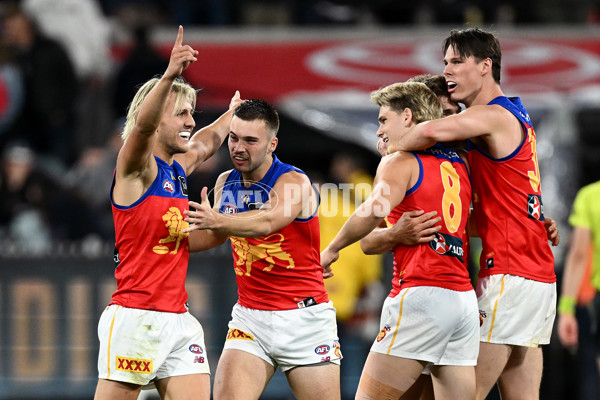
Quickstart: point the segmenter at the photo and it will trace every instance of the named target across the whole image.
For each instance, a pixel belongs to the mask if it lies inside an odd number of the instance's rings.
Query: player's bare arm
[[[438,142],[448,142],[459,140],[479,138],[486,146],[492,156],[498,158],[506,156],[513,152],[523,140],[524,134],[520,123],[508,110],[496,105],[477,105],[468,108],[460,113],[440,119],[423,122],[418,124],[412,128],[396,143],[391,144],[389,148],[390,153],[397,150],[413,151],[427,148]]]
[[[190,252],[197,252],[216,247],[222,244],[227,240],[228,236],[223,234],[220,234],[214,231],[206,229],[202,230],[198,229],[191,232],[189,236]],[[217,213],[220,206],[223,187],[231,171],[229,170],[220,175],[215,184],[213,210]]]
[[[129,205],[139,199],[152,183],[157,173],[157,168],[153,155],[153,149],[156,138],[156,133],[165,110],[173,82],[187,67],[190,63],[196,61],[197,52],[188,45],[183,45],[183,27],[180,26],[167,69],[157,84],[148,94],[142,104],[133,129],[118,154],[115,178],[115,186],[113,192],[113,200],[117,203],[123,205]]]
[[[182,164],[188,175],[194,171],[200,164],[216,153],[229,133],[230,124],[233,112],[245,100],[242,100],[239,91],[236,91],[230,102],[228,110],[212,123],[196,131],[190,139],[188,151],[184,154],[176,155],[176,160]]]
[[[441,229],[441,225],[436,225],[442,218],[438,216],[436,211],[426,213],[422,210],[414,210],[403,213],[401,217],[396,224],[388,227],[384,221],[376,228],[360,241],[362,251],[366,254],[382,254],[392,249],[396,244],[409,245],[414,245],[422,243],[427,243],[434,239],[434,233]]]
[[[342,249],[366,236],[382,222],[384,217],[403,200],[406,192],[417,180],[413,177],[418,176],[418,163],[415,157],[408,153],[401,152],[382,158],[375,177],[373,190],[365,202],[351,215],[337,235],[321,254],[321,263],[324,269],[324,277],[332,277],[330,265],[337,260]]]
[[[210,208],[206,193],[206,188],[203,189],[201,203],[190,201],[190,206],[193,210],[186,211],[186,221],[190,223],[190,227],[185,231],[190,232],[197,229],[210,229],[222,234],[243,237],[254,237],[263,236],[287,226],[296,218],[308,218],[316,212],[318,202],[316,194],[308,178],[303,174],[293,171],[281,175],[271,190],[269,199],[260,209],[245,212],[239,215],[229,215],[221,214]]]

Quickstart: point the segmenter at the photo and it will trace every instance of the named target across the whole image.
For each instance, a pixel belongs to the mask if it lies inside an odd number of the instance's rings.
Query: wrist
[[[557,310],[559,314],[575,315],[576,299],[575,297],[571,296],[561,296],[558,305]]]

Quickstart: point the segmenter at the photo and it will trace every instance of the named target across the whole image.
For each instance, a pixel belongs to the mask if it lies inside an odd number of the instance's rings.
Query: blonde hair
[[[442,106],[436,94],[424,84],[419,82],[404,82],[400,83],[395,83],[380,89],[371,93],[371,100],[380,106],[388,106],[393,110],[397,112],[402,112],[405,108],[409,108],[412,112],[415,123],[441,118],[443,114]]]
[[[125,124],[123,132],[121,136],[124,142],[126,141],[134,126],[142,104],[148,94],[156,85],[160,79],[156,77],[151,79],[141,86],[137,92],[129,106]],[[171,87],[171,93],[176,95],[174,106],[172,111],[172,115],[175,115],[181,111],[182,104],[186,101],[190,102],[192,106],[192,109],[195,109],[197,96],[197,91],[181,77],[177,77]]]

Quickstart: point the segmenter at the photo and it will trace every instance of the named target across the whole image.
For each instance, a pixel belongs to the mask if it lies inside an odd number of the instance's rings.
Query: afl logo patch
[[[321,355],[329,353],[330,349],[330,346],[328,345],[320,345],[315,348],[315,353],[319,355]]]
[[[203,354],[203,352],[204,352],[202,347],[198,345],[194,344],[193,344],[189,346],[190,353],[191,352],[195,354]]]
[[[165,180],[162,185],[163,190],[164,190],[170,193],[174,193],[174,186],[172,182],[168,180]]]

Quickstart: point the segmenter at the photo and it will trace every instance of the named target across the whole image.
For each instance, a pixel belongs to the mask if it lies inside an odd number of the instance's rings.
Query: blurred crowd
[[[159,25],[267,25],[398,24],[459,24],[467,21],[485,23],[598,23],[599,2],[591,0],[550,0],[538,1],[428,0],[416,3],[387,0],[277,0],[23,0],[0,2],[1,33],[0,38],[0,240],[14,241],[30,252],[44,252],[55,240],[77,240],[88,237],[109,240],[114,236],[108,194],[117,152],[121,144],[119,136],[128,104],[138,85],[166,68],[166,60],[152,48],[148,38],[149,28]],[[132,43],[123,59],[116,60],[110,52],[117,38]],[[208,183],[221,167],[214,163],[190,180]]]

